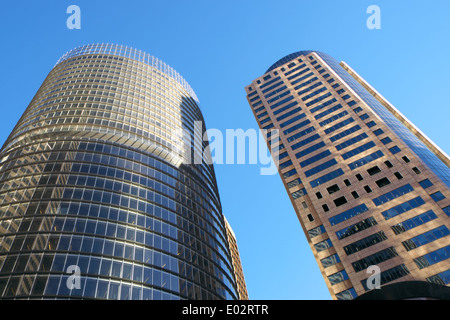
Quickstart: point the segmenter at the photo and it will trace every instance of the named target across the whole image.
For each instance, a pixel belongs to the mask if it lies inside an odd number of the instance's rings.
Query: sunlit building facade
[[[195,122],[203,124],[201,133],[206,129],[196,95],[187,82],[171,67],[142,51],[119,45],[94,44],[73,49],[60,58],[39,89],[0,151],[0,297],[4,299],[141,299],[161,300],[198,299],[239,299],[230,249],[213,167],[204,163],[192,164],[191,158],[201,158],[207,144],[194,145]]]
[[[239,298],[241,300],[249,300],[248,292],[247,289],[242,265],[239,251],[235,234],[233,230],[227,220],[225,218],[225,223],[227,231],[227,234],[231,252],[232,263],[233,263],[236,281]]]
[[[421,281],[446,286],[450,284],[450,231],[450,158],[344,62],[339,63],[327,54],[315,51],[300,51],[282,58],[245,88],[248,101],[260,128],[272,131],[267,136],[268,147],[279,160],[279,172],[307,239],[333,299],[353,299],[370,291],[376,283],[371,276],[377,273],[381,287],[407,281]],[[271,145],[279,138],[279,144]]]

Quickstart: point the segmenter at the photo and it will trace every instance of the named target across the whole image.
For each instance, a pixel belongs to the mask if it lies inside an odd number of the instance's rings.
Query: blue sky
[[[177,70],[190,84],[199,98],[207,127],[221,129],[257,129],[257,124],[246,101],[244,87],[263,74],[270,65],[287,54],[301,50],[319,50],[347,63],[449,155],[450,151],[449,130],[450,109],[448,100],[443,97],[450,89],[448,54],[450,50],[450,0],[409,1],[361,0],[325,0],[259,1],[175,0],[166,1],[142,0],[115,1],[53,0],[39,1],[3,0],[0,16],[0,32],[2,40],[0,90],[1,95],[0,142],[4,142],[50,70],[61,55],[77,46],[92,43],[116,43],[135,47],[159,58]],[[224,165],[215,166],[224,213],[236,233],[250,299],[331,299],[279,176],[260,176],[260,165]],[[81,30],[68,30],[66,8],[73,3],[81,8]],[[369,30],[365,24],[370,15],[365,12],[369,5],[378,5],[381,10],[381,30]]]

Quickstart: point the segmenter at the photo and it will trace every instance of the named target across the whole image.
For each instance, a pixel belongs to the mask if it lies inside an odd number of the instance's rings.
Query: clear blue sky
[[[344,60],[449,155],[450,151],[449,130],[450,109],[447,95],[450,90],[450,38],[450,0],[411,1],[393,0],[294,0],[290,1],[238,0],[219,1],[215,0],[119,1],[53,0],[39,1],[3,0],[0,15],[0,32],[3,46],[0,52],[1,90],[0,144],[4,142],[46,76],[60,56],[76,46],[92,43],[116,43],[135,47],[159,58],[174,68],[190,83],[200,100],[207,127],[221,129],[256,129],[257,125],[245,97],[244,87],[266,70],[275,61],[292,52],[310,49],[324,51],[339,60]],[[279,176],[260,176],[260,165],[215,165],[223,209],[236,234],[249,293],[251,299],[331,299]],[[67,7],[73,3],[81,8],[81,30],[66,29]],[[366,8],[373,3],[381,8],[381,30],[368,30]]]

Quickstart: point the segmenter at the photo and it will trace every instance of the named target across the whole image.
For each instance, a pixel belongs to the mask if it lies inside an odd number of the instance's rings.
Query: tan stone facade
[[[237,289],[240,300],[249,300],[245,279],[242,266],[239,252],[238,248],[235,234],[227,220],[224,217],[228,241],[230,248],[231,257],[235,275],[236,279]]]
[[[311,51],[305,51],[285,57],[246,87],[247,99],[261,129],[278,129],[280,141],[280,174],[298,217],[333,299],[352,299],[368,291],[366,280],[373,274],[367,272],[367,266],[374,265],[379,267],[382,285],[400,281],[421,280],[448,285],[449,263],[448,256],[450,240],[448,236],[450,201],[448,157],[361,78],[344,63],[339,64],[327,55]],[[268,140],[268,147],[276,135],[272,133]]]

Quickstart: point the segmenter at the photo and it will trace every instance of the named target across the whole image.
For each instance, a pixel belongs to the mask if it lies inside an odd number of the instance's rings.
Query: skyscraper
[[[197,97],[187,82],[173,69],[161,61],[139,50],[119,45],[93,44],[74,49],[62,56],[48,75],[1,149],[0,158],[0,298],[51,298],[148,299],[238,299],[238,295],[233,264],[213,166],[204,163],[190,164],[193,157],[200,160],[207,144],[194,145],[195,125],[204,131],[204,122]]]
[[[374,289],[378,279],[381,286],[409,281],[426,281],[441,285],[448,285],[450,281],[449,253],[450,249],[450,173],[448,156],[344,62],[339,63],[327,54],[316,51],[300,51],[282,58],[246,87],[247,98],[260,128],[270,130],[267,136],[268,144],[274,156],[278,154],[279,172],[299,220],[333,299],[352,299]],[[279,138],[279,145],[273,148],[272,142]]]
[[[249,299],[242,266],[236,238],[235,234],[225,217],[225,223],[227,231],[227,234],[231,252],[232,263],[233,263],[236,281],[238,294],[240,300],[247,300]]]

